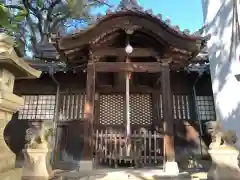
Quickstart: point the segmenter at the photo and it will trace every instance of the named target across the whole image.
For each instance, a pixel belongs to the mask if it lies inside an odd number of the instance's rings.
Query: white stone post
[[[47,180],[53,176],[51,169],[51,167],[49,167],[49,159],[50,161],[49,154],[50,153],[47,147],[43,149],[25,149],[23,150],[24,158],[24,165],[22,175],[23,179],[30,180],[36,178],[37,178],[40,180]]]
[[[223,148],[219,147],[221,148],[216,148],[208,151],[211,156],[212,160],[212,165],[209,170],[208,175],[208,179],[219,180],[224,180],[228,179],[235,180],[239,180],[240,178],[240,170],[238,166],[238,159],[239,151],[235,149],[227,148]]]

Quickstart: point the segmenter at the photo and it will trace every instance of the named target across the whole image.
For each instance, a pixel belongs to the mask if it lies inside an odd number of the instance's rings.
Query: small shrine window
[[[22,119],[33,120],[37,119],[40,120],[53,120],[55,111],[55,95],[26,95],[22,96],[24,99],[24,107],[19,111],[18,115],[18,119]]]
[[[174,115],[174,119],[189,119],[187,120],[191,119],[191,117],[189,103],[190,102],[189,97],[188,95],[173,95],[173,101]]]
[[[211,96],[197,96],[196,99],[199,120],[215,120],[215,111],[213,97]]]
[[[83,120],[84,114],[84,108],[86,96],[85,93],[76,93],[73,92],[69,93],[62,93],[61,96],[60,116],[60,118],[59,119],[63,121],[70,120]]]

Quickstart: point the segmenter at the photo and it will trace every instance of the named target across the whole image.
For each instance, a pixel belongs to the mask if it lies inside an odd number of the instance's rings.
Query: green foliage
[[[25,18],[26,12],[24,9],[18,9],[18,11],[17,12],[13,14],[11,13],[10,8],[6,7],[5,5],[1,3],[0,6],[0,28],[4,28],[4,29],[7,33],[12,34],[14,32],[20,31],[19,30],[19,23]]]
[[[82,17],[84,17],[85,8],[85,4],[84,1],[72,0],[67,0],[67,4],[70,12],[73,18]],[[78,10],[81,9],[81,11]]]
[[[0,26],[8,25],[8,18],[10,15],[8,8],[7,8],[2,4],[0,4]]]
[[[0,0],[0,28],[5,30],[9,34],[15,37],[15,39],[20,43],[21,49],[25,49],[23,47],[30,49],[34,54],[36,51],[36,46],[37,42],[41,41],[45,35],[50,35],[51,33],[55,33],[60,29],[65,29],[66,22],[70,20],[81,20],[78,22],[84,22],[88,23],[92,19],[92,15],[90,14],[90,10],[95,7],[106,5],[106,3],[104,3],[100,0],[38,0],[34,1],[28,0],[19,0],[18,5],[4,5]],[[30,43],[26,42],[30,40]],[[28,38],[24,37],[27,36]]]
[[[44,5],[44,1],[42,0],[37,0],[37,6],[39,7],[43,7]]]

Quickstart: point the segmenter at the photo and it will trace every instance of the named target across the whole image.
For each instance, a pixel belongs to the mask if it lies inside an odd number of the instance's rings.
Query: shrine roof
[[[84,55],[78,52],[82,50],[100,39],[104,38],[118,30],[132,29],[142,31],[146,30],[144,33],[153,37],[158,41],[168,46],[175,52],[180,52],[190,59],[193,64],[207,62],[208,62],[208,58],[207,53],[203,52],[207,42],[211,36],[202,36],[203,27],[196,32],[190,34],[190,31],[186,29],[181,31],[178,25],[172,25],[170,19],[163,19],[161,14],[156,15],[152,13],[152,10],[145,10],[137,4],[136,0],[122,0],[114,12],[110,10],[107,11],[105,15],[98,18],[91,24],[87,28],[71,34],[63,36],[61,35],[52,35],[50,43],[48,38],[44,38],[42,42],[38,43],[39,52],[35,57],[48,61],[54,61],[57,63],[33,63],[32,66],[48,71],[48,65],[59,71],[68,71],[66,64],[68,64],[68,57],[75,52],[74,56],[79,63],[86,62],[80,58],[84,59]]]
[[[172,39],[175,38],[170,44],[172,43],[173,46],[175,46],[174,42],[180,39],[186,41],[197,44],[201,47],[210,37],[209,35],[205,36],[202,36],[198,33],[192,33],[191,35],[188,29],[181,31],[178,25],[172,25],[170,19],[163,19],[161,14],[156,14],[158,15],[153,14],[152,10],[145,10],[134,0],[122,0],[119,5],[116,9],[116,11],[107,10],[105,15],[97,18],[96,21],[91,24],[85,29],[78,31],[66,36],[58,37],[59,39],[57,47],[59,49],[74,49],[72,45],[66,47],[66,44],[70,44],[74,41],[81,41],[78,45],[80,46],[90,41],[98,36],[100,36],[101,32],[97,33],[93,30],[100,28],[100,27],[104,29],[102,32],[108,31],[108,29],[112,29],[123,25],[126,26],[137,26],[139,20],[148,20],[143,22],[140,26],[145,24],[148,22],[152,22],[152,27],[151,29],[152,33],[160,34],[159,30],[161,29],[166,32],[165,34],[161,32],[162,34],[171,36]],[[127,17],[123,20],[128,20],[124,22],[120,22],[122,17]],[[112,21],[115,23],[106,23]],[[102,27],[104,25],[107,27]],[[134,21],[136,22],[131,22]],[[199,48],[200,49],[203,47]]]

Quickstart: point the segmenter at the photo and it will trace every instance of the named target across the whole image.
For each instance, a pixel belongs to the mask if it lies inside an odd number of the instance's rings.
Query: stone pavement
[[[138,170],[134,169],[96,169],[92,171],[84,171],[80,172],[74,171],[57,171],[54,180],[206,180],[207,178],[207,172],[201,171],[203,172],[198,172],[194,171],[190,172],[182,172],[176,177],[170,177],[166,175],[163,171],[164,170],[154,169],[142,169]]]

